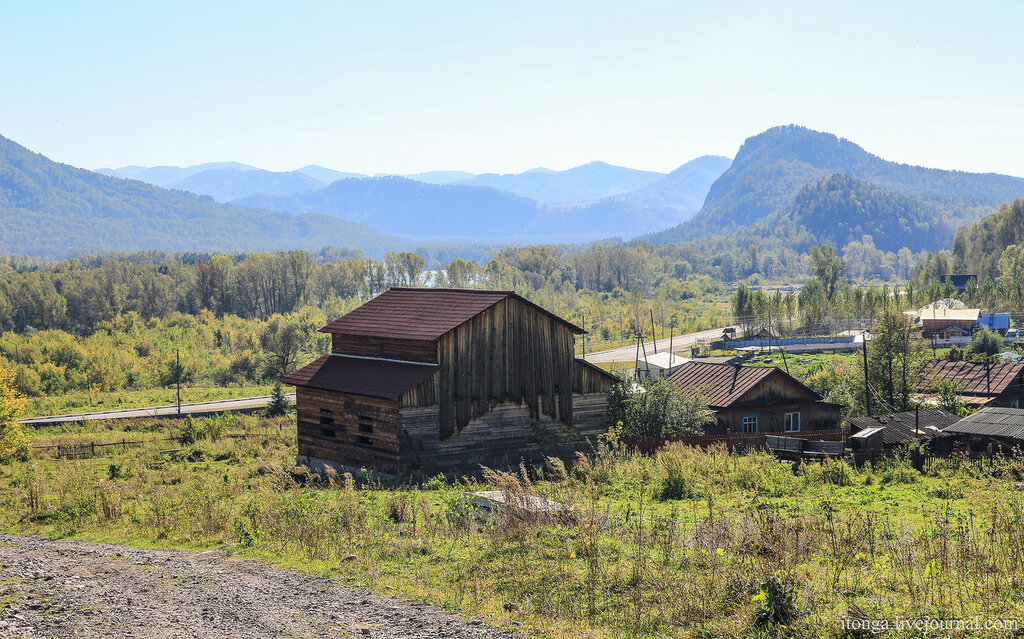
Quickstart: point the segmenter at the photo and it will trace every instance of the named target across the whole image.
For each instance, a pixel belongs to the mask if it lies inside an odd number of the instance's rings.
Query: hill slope
[[[534,169],[518,174],[479,174],[459,183],[466,185],[491,187],[533,199],[545,204],[565,204],[591,202],[604,198],[629,192],[647,185],[661,178],[664,174],[615,166],[602,162],[593,162],[563,171],[554,171],[542,168]]]
[[[730,167],[732,160],[726,157],[709,155],[697,158],[679,167],[655,182],[617,197],[622,202],[648,209],[669,209],[678,211],[689,218],[699,211],[713,183]]]
[[[172,166],[156,166],[152,167],[132,166],[127,166],[116,169],[97,168],[94,172],[113,177],[139,180],[165,188],[169,188],[174,183],[197,173],[208,170],[225,169],[248,170],[254,170],[258,168],[247,164],[231,161],[229,162],[213,162],[184,167]]]
[[[953,251],[957,272],[977,275],[980,281],[989,276],[996,277],[998,273],[998,262],[1002,252],[1010,245],[1024,246],[1024,199],[1017,199],[993,213],[982,218],[974,224],[961,227],[957,230],[953,244]]]
[[[792,125],[774,128],[748,139],[741,147],[732,165],[711,187],[701,212],[689,223],[646,238],[659,243],[720,233],[747,226],[785,208],[802,188],[837,173],[870,182],[880,188],[935,205],[958,221],[971,221],[999,204],[1024,195],[1024,179],[996,174],[978,174],[925,168],[889,162],[871,154],[852,142],[827,134]]]
[[[298,248],[315,249],[330,245],[363,249],[375,255],[407,243],[365,226],[322,215],[296,215],[220,204],[208,198],[160,188],[140,181],[115,178],[57,163],[0,136],[0,253],[26,253],[37,257],[56,258],[110,250],[128,251],[154,249],[172,251],[247,251]]]
[[[751,227],[752,235],[760,234],[780,239],[783,244],[800,252],[806,251],[810,245],[824,243],[840,248],[853,241],[860,241],[865,236],[871,236],[877,249],[895,252],[905,246],[915,251],[948,245],[953,236],[954,227],[942,217],[936,207],[881,189],[870,183],[853,179],[848,176],[835,174],[801,190],[787,210]]]

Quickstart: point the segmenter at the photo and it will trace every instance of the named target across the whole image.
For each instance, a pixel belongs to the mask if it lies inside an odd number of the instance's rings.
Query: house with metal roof
[[[942,437],[945,429],[960,420],[957,416],[937,407],[923,407],[918,410],[902,412],[884,415],[852,417],[846,419],[853,434],[872,429],[880,429],[882,442],[885,448],[890,450],[903,446],[921,443],[928,443],[937,438]]]
[[[765,432],[772,433],[793,433],[834,429],[839,427],[841,420],[841,405],[825,402],[821,396],[777,367],[761,367],[699,362],[695,360],[681,366],[667,380],[686,392],[699,392],[706,398],[709,406],[715,413],[717,424],[707,429],[708,434],[727,434]]]
[[[478,470],[479,465],[513,465],[585,447],[586,442],[607,430],[607,396],[618,378],[574,356],[574,338],[584,330],[510,291],[456,289],[393,288],[320,329],[332,337],[331,352],[283,379],[296,387],[299,462],[316,469],[370,468],[392,473]]]
[[[971,414],[945,429],[946,433],[958,440],[968,452],[975,454],[982,453],[989,454],[1000,453],[1009,454],[1015,448],[1024,448],[1024,409],[996,407],[988,407]]]
[[[936,305],[919,309],[917,316],[916,325],[921,328],[923,337],[941,337],[947,339],[954,337],[968,336],[978,329],[978,322],[980,315],[980,309],[954,309]]]
[[[1024,363],[995,363],[945,360],[930,360],[923,365],[917,384],[917,391],[927,396],[933,396],[938,383],[944,381],[951,382],[956,385],[960,400],[970,407],[997,406],[1019,409],[1024,392]]]

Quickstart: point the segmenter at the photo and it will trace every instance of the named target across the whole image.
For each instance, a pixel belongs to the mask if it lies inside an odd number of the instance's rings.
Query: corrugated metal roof
[[[1010,327],[1010,316],[1007,314],[980,314],[978,321],[979,327],[997,330],[1008,330]]]
[[[918,413],[910,411],[878,416],[870,416],[854,417],[847,419],[856,429],[883,428],[883,442],[891,444],[909,443],[921,439],[931,439],[939,435],[943,430],[959,421],[958,417],[944,410],[934,407],[922,407]]]
[[[989,364],[963,361],[929,360],[922,369],[922,377],[926,380],[946,380],[953,381],[961,385],[960,392],[965,395],[982,395],[995,396],[1000,394],[1024,373],[1024,364],[1009,364],[1005,363]]]
[[[923,321],[932,322],[955,321],[977,321],[980,314],[980,309],[955,309],[941,308],[933,309],[930,307],[924,307],[918,311],[918,317]]]
[[[508,297],[514,297],[568,325],[576,333],[583,333],[582,329],[510,291],[467,289],[406,288],[394,287],[324,327],[321,332],[395,339],[433,341]]]
[[[758,367],[692,361],[681,366],[667,379],[684,391],[699,390],[706,395],[709,406],[719,408],[729,406],[763,380],[776,373],[785,374],[779,369],[772,367]]]
[[[984,408],[973,414],[946,428],[944,432],[953,433],[1002,437],[1014,439],[1024,439],[1024,409],[990,407]]]
[[[282,382],[286,384],[388,399],[396,398],[426,379],[438,369],[437,365],[330,354],[322,357],[284,378]]]

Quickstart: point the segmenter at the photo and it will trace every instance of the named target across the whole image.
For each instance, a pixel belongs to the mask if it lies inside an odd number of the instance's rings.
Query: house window
[[[784,414],[785,432],[800,432],[800,412],[792,412]]]
[[[359,426],[359,431],[363,433],[372,433],[374,432],[372,424],[360,423]]]
[[[320,420],[320,424],[325,425],[332,425],[335,423],[333,418],[332,417],[328,417],[321,415]]]
[[[741,432],[744,433],[756,433],[758,430],[758,415],[755,414],[742,415]]]
[[[370,438],[366,436],[360,435],[357,439],[357,444],[361,446],[372,447],[372,442]]]
[[[321,416],[330,416],[334,414],[332,410],[324,408],[321,408],[320,411]]]
[[[331,428],[321,428],[320,431],[321,437],[333,439],[336,438],[336,433],[335,429]]]
[[[1009,407],[1012,408],[1020,408],[1020,401],[1019,397],[1014,397],[1010,399],[1009,403]]]

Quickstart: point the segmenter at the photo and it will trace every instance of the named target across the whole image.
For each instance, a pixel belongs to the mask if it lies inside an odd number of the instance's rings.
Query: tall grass
[[[287,421],[246,418],[219,427],[199,420],[190,427],[195,442],[171,454],[155,443],[86,460],[35,459],[0,469],[0,527],[9,531],[199,549],[226,545],[237,552],[386,593],[429,601],[471,617],[486,615],[494,623],[563,637],[678,636],[838,636],[843,617],[1020,617],[1024,583],[1024,494],[1013,489],[1024,465],[1016,457],[981,464],[961,458],[929,462],[920,473],[900,459],[858,469],[839,461],[793,467],[764,454],[731,455],[721,448],[702,450],[673,445],[653,456],[609,452],[469,478],[437,477],[419,486],[358,482],[350,475],[319,478],[294,467],[294,435]],[[529,492],[569,506],[563,517],[478,519],[463,493],[484,489]],[[238,430],[249,431],[247,438],[214,437]]]

